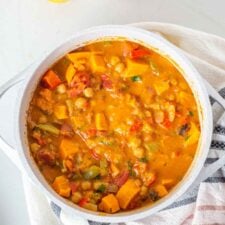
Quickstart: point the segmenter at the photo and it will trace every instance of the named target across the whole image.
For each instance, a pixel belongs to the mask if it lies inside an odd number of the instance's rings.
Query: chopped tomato
[[[101,158],[101,157],[98,153],[97,154],[95,150],[91,150],[91,155],[95,160],[99,161]]]
[[[78,185],[74,182],[70,182],[70,186],[72,194],[77,191],[78,187]]]
[[[78,204],[80,207],[84,207],[85,204],[88,203],[88,198],[85,198],[85,197],[81,199]]]
[[[114,184],[115,184],[120,187],[128,180],[129,176],[129,171],[126,170],[122,172],[114,179]]]
[[[102,84],[103,88],[108,89],[112,89],[112,82],[107,75],[103,75],[101,76],[102,82]]]
[[[146,56],[150,54],[150,51],[145,49],[139,48],[138,49],[134,49],[131,53],[131,58],[134,59],[138,59]]]
[[[41,81],[43,86],[47,88],[52,89],[56,88],[58,85],[62,83],[61,79],[58,76],[53,70],[49,70],[44,76],[42,79],[42,81]]]
[[[46,144],[46,142],[39,131],[34,131],[32,135],[32,136],[38,143],[38,144],[42,146]]]
[[[68,92],[69,96],[71,97],[75,97],[82,93],[84,89],[90,85],[90,75],[88,73],[84,72],[78,72],[80,73],[76,73],[71,82],[69,85],[71,88]]]
[[[44,148],[38,151],[37,153],[37,157],[38,161],[40,161],[46,164],[46,165],[53,166],[55,165],[56,161],[56,156],[55,152],[51,151],[44,147]]]
[[[143,124],[142,123],[140,120],[136,120],[132,126],[131,125],[130,131],[133,132],[137,132],[141,130]]]
[[[60,133],[60,134],[66,137],[70,138],[74,136],[74,132],[72,127],[70,127],[72,126],[68,124],[64,124],[61,126]]]
[[[170,128],[172,124],[169,120],[168,117],[165,117],[165,118],[162,124],[165,128]]]

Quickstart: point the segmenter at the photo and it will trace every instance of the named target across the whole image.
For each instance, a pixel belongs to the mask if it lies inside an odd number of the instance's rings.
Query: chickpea
[[[39,123],[46,123],[47,121],[47,117],[45,115],[41,115],[38,120]]]
[[[92,98],[94,93],[92,88],[86,88],[84,91],[84,96],[88,98]]]
[[[65,84],[60,84],[56,89],[57,93],[62,94],[64,94],[66,92],[66,88]]]
[[[83,181],[81,184],[82,191],[83,190],[90,190],[91,188],[91,182],[89,181]]]
[[[144,197],[145,196],[148,194],[148,188],[146,186],[142,186],[140,192],[140,196]]]
[[[139,147],[140,148],[137,148],[133,149],[133,153],[135,157],[139,158],[143,158],[144,156],[144,149]]]
[[[85,108],[87,104],[87,100],[85,98],[79,97],[81,98],[77,98],[75,102],[75,106],[79,109],[84,109]]]
[[[174,86],[176,86],[178,82],[177,81],[177,80],[173,78],[173,79],[170,80],[170,83]]]
[[[164,120],[164,112],[160,110],[158,110],[154,112],[154,116],[155,122],[159,124],[160,122],[161,124]]]
[[[109,61],[111,62],[109,63],[113,66],[114,66],[118,63],[120,62],[120,58],[116,56],[112,56]]]
[[[130,138],[130,139],[128,143],[128,146],[133,149],[134,148],[136,148],[140,146],[141,144],[141,139],[134,137]]]
[[[125,67],[126,66],[122,63],[118,63],[115,67],[115,69],[114,70],[118,73],[120,73],[124,71]]]
[[[71,200],[75,203],[78,203],[82,198],[82,196],[80,192],[77,192],[73,193]]]

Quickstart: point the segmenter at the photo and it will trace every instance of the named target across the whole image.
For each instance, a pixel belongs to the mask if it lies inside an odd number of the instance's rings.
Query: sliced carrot
[[[62,83],[61,79],[58,76],[53,70],[51,70],[47,71],[47,72],[42,79],[42,83],[44,87],[51,89],[53,89],[57,87],[57,86]]]

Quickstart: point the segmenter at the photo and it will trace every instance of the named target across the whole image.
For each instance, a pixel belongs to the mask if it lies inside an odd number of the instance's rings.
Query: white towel
[[[187,193],[166,209],[154,215],[136,222],[129,222],[125,224],[130,225],[181,225],[225,224],[225,169],[221,169],[212,176],[200,184],[199,188]],[[181,49],[193,63],[203,77],[211,83],[214,88],[222,90],[219,92],[225,99],[225,69],[225,40],[217,36],[175,25],[162,23],[146,22],[132,25],[158,33]],[[63,212],[53,203],[49,204],[44,195],[24,177],[24,186],[31,225],[56,225],[62,223],[66,225],[78,224],[83,225],[89,224],[83,219],[67,215]],[[215,129],[210,153],[206,161],[206,165],[213,162],[224,153],[225,147],[225,118],[222,117],[218,123]],[[217,102],[213,104],[214,113],[214,122],[221,116],[221,112],[218,108]],[[60,219],[53,215],[52,210],[53,209]],[[90,222],[90,224],[102,224]]]

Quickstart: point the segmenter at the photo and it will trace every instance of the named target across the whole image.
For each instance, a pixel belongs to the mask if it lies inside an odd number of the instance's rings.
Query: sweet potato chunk
[[[73,140],[67,139],[62,139],[60,146],[60,154],[63,160],[64,159],[68,157],[68,156],[73,155],[76,153],[77,153],[78,149],[78,148],[77,144],[72,141]]]
[[[106,71],[106,67],[103,57],[101,55],[97,55],[93,54],[92,56],[91,54],[90,60],[90,64],[92,72],[97,73],[104,73]]]
[[[55,115],[57,119],[64,119],[68,118],[67,109],[68,108],[64,105],[56,105],[54,108],[54,115]]]
[[[81,59],[86,59],[90,58],[90,57],[92,53],[93,52],[73,52],[75,53],[71,53],[67,54],[67,58],[74,63],[78,63],[76,62]]]
[[[71,192],[70,184],[68,179],[64,176],[60,176],[56,177],[52,185],[52,186],[56,192],[60,195],[64,197],[69,197]]]
[[[97,131],[98,130],[103,131],[108,129],[108,126],[104,113],[97,113],[95,117],[95,122]]]
[[[146,72],[149,67],[148,64],[138,62],[128,59],[127,60],[127,67],[123,75],[125,77],[132,77],[136,75],[140,75]]]
[[[126,209],[130,203],[140,191],[140,187],[138,186],[137,185],[134,180],[130,179],[129,179],[118,191],[116,196],[119,202],[119,204],[122,209]]]
[[[155,90],[158,96],[159,95],[160,95],[169,89],[169,85],[167,81],[157,81],[159,82],[155,82],[154,85]]]
[[[99,208],[103,211],[107,213],[114,213],[120,210],[119,204],[117,198],[112,194],[110,194],[108,195],[103,198],[102,199],[101,203],[99,204]]]
[[[188,146],[194,144],[199,140],[200,132],[196,125],[194,124],[196,123],[191,122],[190,129],[188,132],[188,134],[187,138],[185,142],[185,146]]]
[[[158,193],[159,197],[162,197],[168,194],[168,192],[164,185],[158,185],[155,187],[155,191]]]

